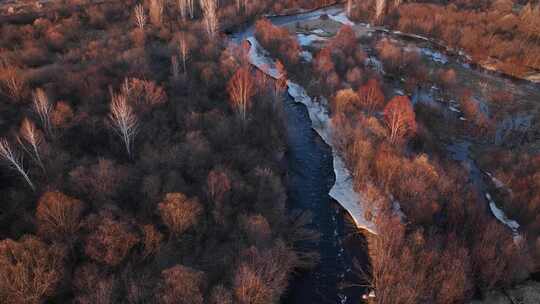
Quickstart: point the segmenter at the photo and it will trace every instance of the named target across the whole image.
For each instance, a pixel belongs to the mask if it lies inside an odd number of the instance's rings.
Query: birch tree
[[[177,0],[177,3],[178,9],[182,18],[182,19],[186,19],[189,16],[192,20],[194,17],[194,10],[195,12],[194,5],[194,0]]]
[[[255,85],[254,80],[251,74],[249,67],[240,67],[235,73],[229,81],[228,86],[228,91],[231,105],[238,114],[244,123],[247,119],[247,113],[251,106],[251,100],[255,93]]]
[[[161,26],[164,10],[164,0],[150,0],[149,8],[149,12],[150,20],[154,26]]]
[[[190,48],[186,33],[182,32],[179,36],[178,43],[179,52],[182,58],[183,70],[184,74],[186,73],[187,69],[187,68],[186,64],[190,54]]]
[[[35,186],[30,179],[27,172],[23,166],[22,157],[13,150],[7,139],[3,138],[0,141],[0,157],[4,160],[23,177],[32,190],[35,190]]]
[[[390,142],[394,144],[399,142],[408,135],[412,135],[416,130],[415,113],[409,98],[405,96],[396,96],[388,103],[384,110],[384,115],[386,124],[390,132]]]
[[[386,0],[375,0],[375,17],[376,21],[381,21],[379,20],[383,17],[384,11],[386,7]]]
[[[364,86],[360,87],[358,91],[359,101],[362,106],[370,113],[381,108],[384,103],[384,94],[380,88],[380,86],[375,79],[370,79]]]
[[[200,0],[201,7],[203,11],[203,20],[207,33],[210,38],[214,38],[218,30],[219,22],[217,12],[217,0]]]
[[[37,88],[33,94],[33,110],[38,116],[40,120],[42,127],[47,134],[51,135],[52,133],[51,125],[50,116],[53,110],[53,107],[49,100],[49,99],[43,89]]]
[[[22,122],[19,134],[18,140],[21,145],[29,154],[33,156],[33,157],[40,167],[44,170],[44,166],[41,159],[39,149],[40,144],[42,143],[43,137],[32,121],[25,117]],[[31,148],[27,149],[26,145],[29,145]]]
[[[189,198],[182,193],[167,193],[163,202],[158,203],[158,211],[163,221],[173,235],[177,237],[193,226],[197,224],[199,217],[203,213],[203,208],[196,197]]]
[[[183,19],[187,18],[188,14],[188,0],[177,0],[177,4],[178,10],[182,19]]]
[[[128,103],[126,96],[123,93],[118,95],[113,95],[111,104],[109,118],[112,124],[114,131],[119,135],[123,142],[129,157],[132,158],[132,146],[138,130],[138,119],[132,108]]]
[[[142,4],[137,4],[139,5],[136,5],[134,10],[135,20],[138,28],[142,30],[143,31],[147,21],[147,17],[145,11],[145,10]]]
[[[347,0],[346,5],[346,12],[348,17],[351,17],[353,2],[353,0]]]
[[[180,70],[179,65],[178,58],[176,55],[172,55],[174,56],[171,56],[171,73],[174,80],[178,80],[179,78],[180,73],[179,70]]]
[[[247,0],[235,0],[237,12],[240,14],[244,11],[246,11],[247,7]]]
[[[27,86],[27,82],[20,69],[17,68],[1,60],[0,61],[0,93],[4,94],[15,102],[20,102],[24,97]]]

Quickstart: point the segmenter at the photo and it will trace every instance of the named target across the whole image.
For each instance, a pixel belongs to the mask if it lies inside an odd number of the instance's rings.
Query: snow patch
[[[280,73],[275,67],[275,62],[268,57],[266,50],[264,50],[255,37],[249,37],[246,39],[251,45],[248,55],[250,62],[259,69],[268,75],[275,79],[279,79],[282,75]]]
[[[435,62],[443,64],[447,64],[448,63],[448,59],[447,56],[439,52],[426,48],[421,48],[421,50],[422,54],[428,56]]]
[[[364,65],[371,68],[380,74],[383,75],[385,74],[382,62],[377,59],[376,57],[372,56],[367,58],[366,58],[364,62]]]
[[[311,62],[313,60],[313,56],[311,52],[307,51],[302,51],[300,54],[301,57],[307,62]]]
[[[356,24],[350,20],[346,15],[345,12],[342,12],[336,15],[329,15],[329,18],[337,22],[346,25],[353,26]]]
[[[505,187],[504,183],[495,177],[495,176],[488,172],[486,172],[486,175],[488,175],[494,184],[497,188],[505,188]]]
[[[317,36],[319,35],[311,34],[297,34],[297,38],[300,45],[303,46],[308,46],[312,44],[317,41],[326,41],[327,39],[328,38]]]
[[[496,218],[502,223],[508,227],[512,230],[514,234],[518,234],[518,230],[520,226],[515,220],[512,220],[507,217],[503,210],[499,209],[493,200],[490,194],[486,192],[485,196],[486,198],[489,202],[489,204],[491,211]]]
[[[458,113],[461,113],[461,111],[455,107],[451,105],[448,107],[451,111]]]

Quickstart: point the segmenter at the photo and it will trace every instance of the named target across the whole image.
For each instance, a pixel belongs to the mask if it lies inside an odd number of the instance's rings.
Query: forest
[[[478,102],[476,82],[462,77],[463,72],[454,66],[434,65],[383,34],[363,35],[352,25],[341,25],[321,43],[305,47],[296,35],[309,25],[274,26],[271,16],[288,15],[337,5],[332,0],[141,0],[66,0],[37,2],[13,1],[0,6],[0,304],[70,303],[265,304],[282,302],[296,274],[311,270],[319,261],[319,255],[301,244],[319,241],[311,213],[293,208],[288,198],[287,127],[283,101],[290,79],[304,86],[308,94],[328,103],[334,144],[351,174],[354,190],[368,202],[365,216],[373,222],[378,233],[368,242],[370,257],[369,270],[356,269],[360,278],[369,282],[376,304],[463,303],[482,298],[490,291],[510,289],[540,271],[540,135],[540,115],[537,83],[526,96],[483,83],[489,113]],[[429,38],[450,57],[466,54],[471,65],[487,68],[509,79],[524,81],[540,73],[540,4],[536,1],[499,0],[421,1],[337,1],[351,21]],[[252,66],[249,42],[234,43],[229,35],[246,27],[254,23],[254,37],[276,62],[276,69],[282,76],[279,80]],[[459,120],[442,113],[439,108],[415,100],[420,91],[437,86],[441,99],[454,101],[462,114]],[[468,139],[480,178],[447,153],[457,137]],[[511,114],[530,112],[532,127],[525,132],[501,137],[499,125]],[[519,234],[513,233],[492,215],[485,196],[486,191],[504,213],[519,223]],[[365,64],[375,57],[380,59],[381,70]],[[312,53],[312,61],[304,58],[306,50]]]

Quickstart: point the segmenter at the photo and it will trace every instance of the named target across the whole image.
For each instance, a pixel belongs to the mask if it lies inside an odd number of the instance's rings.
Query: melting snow
[[[312,44],[313,42],[318,41],[326,41],[327,39],[328,38],[317,36],[319,35],[311,34],[307,34],[309,35],[303,34],[297,34],[297,38],[301,46],[308,46]]]
[[[492,173],[486,172],[486,176],[487,174],[489,178],[490,177],[493,182],[497,188],[505,188],[505,187],[504,183],[491,174]]]
[[[346,25],[353,26],[356,24],[350,20],[346,15],[345,12],[342,12],[336,15],[329,15],[329,18],[337,22]]]
[[[490,194],[486,192],[485,196],[489,203],[490,208],[493,214],[497,219],[508,227],[516,234],[518,233],[518,230],[520,226],[516,221],[509,219],[503,211],[497,207]]]
[[[307,51],[302,51],[300,54],[300,55],[305,61],[310,62],[313,60],[313,56],[311,52]]]
[[[251,45],[248,55],[251,63],[265,73],[273,78],[277,79],[281,77],[281,75],[277,69],[275,68],[275,64],[273,60],[266,56],[267,52],[260,45],[255,37],[249,37],[246,39]]]
[[[443,64],[447,64],[448,62],[448,57],[443,54],[439,52],[426,48],[422,48],[421,51],[424,55],[431,57],[432,60],[439,63]]]
[[[449,106],[449,109],[454,112],[458,113],[462,113],[461,112],[460,110],[453,106]]]
[[[370,67],[374,70],[382,75],[384,75],[384,70],[383,65],[377,58],[372,56],[365,59],[364,65]]]

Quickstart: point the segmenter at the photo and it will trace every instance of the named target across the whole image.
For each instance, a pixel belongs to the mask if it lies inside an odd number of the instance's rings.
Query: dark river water
[[[293,208],[311,212],[313,219],[311,227],[321,234],[320,241],[302,244],[298,246],[320,253],[320,261],[314,269],[296,274],[291,282],[289,290],[282,301],[287,304],[314,303],[360,303],[361,296],[365,292],[359,272],[353,268],[353,259],[357,260],[359,265],[368,266],[368,259],[365,248],[365,239],[351,223],[345,210],[334,200],[328,194],[335,181],[331,148],[327,145],[311,127],[311,122],[306,108],[303,104],[294,102],[288,95],[284,102],[284,108],[287,120],[288,150],[286,155],[288,164],[288,185],[289,205]]]

